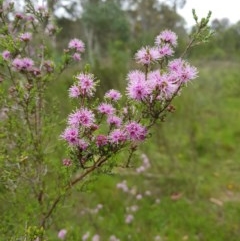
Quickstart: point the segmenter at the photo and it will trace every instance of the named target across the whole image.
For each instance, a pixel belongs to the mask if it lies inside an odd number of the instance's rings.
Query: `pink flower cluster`
[[[69,88],[69,97],[79,99],[80,107],[74,112],[70,114],[67,121],[68,125],[64,132],[61,134],[61,138],[67,142],[77,156],[82,158],[85,161],[96,156],[104,157],[113,155],[128,145],[134,149],[137,144],[145,140],[148,136],[148,130],[157,119],[160,119],[161,115],[168,111],[168,106],[184,85],[197,77],[197,69],[181,58],[171,60],[170,57],[174,53],[174,49],[177,45],[177,35],[169,30],[165,30],[156,37],[154,47],[143,47],[136,53],[135,57],[137,62],[143,65],[145,70],[134,70],[129,72],[127,76],[126,99],[127,97],[126,105],[121,107],[120,102],[122,95],[119,91],[112,89],[106,92],[103,101],[92,101],[96,88],[96,82],[94,76],[89,73],[81,73],[75,77],[77,81]],[[74,39],[69,42],[68,48],[78,54],[84,51],[84,45],[81,40]],[[144,162],[142,166],[137,169],[138,174],[144,171],[151,165],[147,162],[148,158],[144,157]],[[154,67],[159,64],[158,68]]]
[[[93,96],[94,92],[95,92],[96,84],[94,81],[94,77],[92,74],[88,74],[80,73],[80,74],[76,76],[77,81],[78,79],[77,83],[70,87],[69,91],[69,95],[71,98],[75,98],[88,96],[89,97]]]
[[[165,69],[160,69],[149,71],[145,73],[139,70],[135,70],[129,73],[127,77],[128,84],[127,89],[127,96],[131,99],[138,101],[152,102],[153,101],[158,100],[162,101],[171,99],[173,95],[177,93],[182,85],[196,78],[198,73],[196,68],[192,66],[183,59],[177,59],[169,61],[169,62]],[[168,59],[174,52],[173,48],[177,46],[177,35],[173,32],[169,30],[165,30],[159,34],[156,38],[155,43],[157,45],[151,48],[149,46],[142,48],[136,53],[135,57],[137,62],[146,66],[153,64],[160,60]]]
[[[20,38],[21,41],[25,42],[29,42],[32,38],[32,34],[30,32],[26,32],[26,33],[21,34],[19,38]]]
[[[85,44],[80,40],[76,38],[75,38],[71,40],[70,41],[68,44],[68,49],[72,51],[73,52],[72,55],[72,59],[76,61],[80,61],[81,60],[81,56],[80,54],[84,52],[85,48]]]
[[[173,47],[177,47],[177,35],[173,32],[169,30],[165,30],[158,35],[155,40],[155,45],[154,47],[146,46],[148,47],[143,47],[136,53],[135,58],[137,62],[146,66],[148,66],[153,63],[165,57],[167,57],[172,56],[174,52]]]
[[[33,70],[34,62],[32,59],[28,58],[15,58],[12,62],[12,64],[13,68],[17,71],[26,71],[28,72]]]

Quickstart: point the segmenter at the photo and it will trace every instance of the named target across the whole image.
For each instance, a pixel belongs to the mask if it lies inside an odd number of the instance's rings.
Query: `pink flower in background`
[[[133,221],[134,217],[132,214],[128,214],[125,218],[125,223],[129,224],[130,223]]]
[[[145,172],[149,167],[150,169],[150,163],[148,157],[144,154],[142,154],[141,157],[142,161],[142,165],[137,168],[136,171],[138,173],[140,173]]]
[[[34,61],[32,59],[28,58],[15,58],[12,63],[12,67],[13,66],[15,70],[20,71],[31,71],[34,65]]]
[[[120,189],[125,192],[128,192],[129,190],[128,186],[127,185],[127,181],[125,180],[121,181],[123,182],[117,183],[116,187],[119,189]]]
[[[140,124],[134,121],[131,122],[125,126],[125,128],[127,135],[130,140],[137,141],[142,141],[146,138],[147,132],[146,128]]]
[[[22,69],[24,70],[31,71],[31,70],[34,65],[34,61],[32,59],[28,58],[23,58],[22,61],[23,64]]]
[[[114,144],[118,144],[122,143],[127,140],[127,137],[125,132],[120,129],[116,129],[112,131],[109,135],[109,139],[110,143]]]
[[[2,52],[2,58],[7,61],[8,60],[10,59],[11,55],[10,51],[6,50]]]
[[[136,197],[137,200],[141,200],[142,199],[142,195],[141,194],[137,194]]]
[[[106,103],[102,103],[98,106],[97,111],[98,109],[99,113],[109,115],[113,115],[115,112],[115,108],[110,104]]]
[[[33,22],[35,20],[34,16],[30,15],[26,15],[28,16],[25,16],[25,20],[30,21],[28,22]]]
[[[67,230],[65,229],[61,229],[58,234],[58,238],[62,240],[64,240],[66,236],[67,232]]]
[[[16,13],[15,16],[15,18],[19,19],[23,19],[24,17],[25,16],[21,13]]]
[[[27,33],[22,33],[19,38],[20,38],[20,40],[24,42],[28,42],[28,41],[32,40],[32,34],[29,32],[25,32]]]
[[[76,98],[80,96],[80,90],[78,86],[74,85],[70,87],[69,92],[69,97],[74,98]]]
[[[48,73],[50,73],[54,71],[54,66],[55,68],[54,63],[54,62],[50,60],[45,60],[47,61],[44,61],[43,65],[45,69]]]
[[[96,234],[92,237],[92,241],[100,241],[100,235]]]
[[[78,130],[77,128],[67,127],[64,132],[60,135],[61,138],[65,140],[71,145],[77,145],[78,143]]]
[[[68,124],[71,126],[80,126],[78,125],[85,127],[91,127],[94,123],[95,119],[94,117],[94,113],[86,108],[82,108],[69,115],[68,120]]]
[[[63,163],[64,166],[71,166],[72,165],[72,161],[69,159],[63,159],[62,163]]]
[[[158,234],[156,237],[155,235],[154,241],[161,241],[162,240],[160,236]]]
[[[90,234],[88,231],[87,233],[85,233],[82,237],[82,241],[85,241],[89,238]]]
[[[83,139],[79,139],[78,142],[78,147],[82,150],[86,150],[89,145],[89,143],[88,143]]]
[[[75,38],[71,40],[70,41],[68,45],[68,48],[71,49],[72,49],[78,52],[84,52],[85,48],[85,44],[80,40],[76,38]]]
[[[99,147],[106,145],[108,143],[108,139],[107,136],[103,135],[98,135],[96,138],[96,145]]]
[[[15,70],[21,71],[23,67],[23,63],[22,59],[18,58],[15,58],[12,63],[12,67],[13,66]]]
[[[109,238],[109,241],[120,241],[120,239],[118,239],[115,235],[111,235]]]
[[[116,90],[112,89],[110,90],[106,93],[104,97],[109,99],[115,101],[119,100],[122,96],[120,92]]]
[[[132,205],[134,206],[129,207],[129,211],[134,212],[138,211],[139,207],[136,205]]]
[[[148,65],[150,64],[154,61],[158,60],[160,57],[160,55],[158,49],[155,47],[150,48],[149,46],[145,47],[144,47],[139,50],[138,51],[135,56],[136,62],[144,65]]]
[[[92,96],[94,91],[95,91],[95,87],[94,78],[93,74],[88,74],[80,73],[80,74],[76,76],[76,79],[80,80],[78,81],[78,85],[80,88],[81,95],[83,95]]]
[[[155,40],[155,44],[159,46],[160,45],[166,43],[168,43],[174,47],[178,46],[177,45],[177,38],[178,38],[176,34],[172,31],[170,30],[166,30],[164,31],[163,31],[157,36]]]
[[[22,59],[23,65],[23,70],[25,70],[30,71],[34,65],[34,63],[32,59],[28,58],[24,58]]]
[[[81,60],[81,55],[78,53],[74,53],[72,56],[73,60],[77,62]]]
[[[107,121],[108,124],[113,125],[119,128],[120,127],[122,123],[122,119],[120,117],[116,116],[108,116]]]

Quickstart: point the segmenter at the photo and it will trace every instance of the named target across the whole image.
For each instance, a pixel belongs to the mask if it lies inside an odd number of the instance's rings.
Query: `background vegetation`
[[[151,139],[143,145],[134,159],[133,167],[127,169],[115,168],[112,173],[93,176],[85,181],[62,205],[48,234],[49,240],[58,240],[57,233],[63,228],[67,230],[66,240],[82,240],[83,235],[89,232],[90,236],[88,240],[98,240],[96,235],[100,235],[100,240],[111,240],[109,236],[114,235],[120,240],[144,241],[149,240],[165,240],[238,241],[240,234],[240,151],[239,147],[240,135],[240,111],[240,76],[239,67],[240,45],[240,22],[230,26],[228,19],[213,19],[210,27],[216,32],[209,43],[192,49],[187,57],[199,68],[199,78],[188,86],[174,102],[176,112],[167,118],[165,122],[155,128]],[[153,45],[152,40],[162,29],[169,28],[179,35],[178,55],[183,50],[183,46],[188,37],[188,31],[185,27],[184,18],[178,14],[178,8],[184,6],[184,1],[178,0],[165,2],[137,0],[105,0],[77,0],[66,3],[62,1],[48,1],[49,6],[55,14],[54,20],[61,30],[51,47],[57,60],[59,53],[67,44],[70,38],[79,37],[86,43],[87,51],[82,63],[59,77],[57,81],[51,83],[47,98],[50,106],[57,110],[58,127],[51,132],[57,142],[64,125],[63,121],[71,109],[71,103],[67,101],[67,90],[72,83],[72,75],[80,71],[84,63],[90,63],[92,72],[101,80],[101,89],[98,94],[100,98],[106,90],[114,87],[123,90],[126,84],[125,79],[127,72],[135,66],[133,59],[135,51],[143,45]],[[17,192],[15,198],[0,185],[0,211],[2,215],[0,223],[0,240],[19,240],[14,238],[24,229],[22,223],[30,213],[34,213],[34,205],[19,199]],[[59,143],[51,156],[53,164],[60,163],[65,155],[63,145]],[[138,174],[135,169],[142,165],[142,154],[146,154],[151,166],[145,172]],[[125,180],[129,191],[125,192],[117,186]],[[132,214],[133,220],[128,223],[125,218]],[[50,107],[48,113],[56,115]],[[64,14],[60,16],[60,9]],[[123,154],[120,158],[126,158]]]

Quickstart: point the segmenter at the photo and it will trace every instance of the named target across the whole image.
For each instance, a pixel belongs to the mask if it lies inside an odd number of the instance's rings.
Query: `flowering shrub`
[[[141,143],[150,137],[151,127],[158,122],[164,121],[167,114],[173,112],[174,108],[171,104],[173,100],[189,82],[197,77],[197,69],[189,64],[184,58],[189,48],[206,40],[210,35],[207,30],[207,26],[210,16],[198,22],[194,14],[197,25],[196,31],[191,38],[183,54],[179,58],[173,59],[174,50],[177,45],[177,34],[167,29],[157,36],[153,47],[147,46],[140,49],[135,56],[135,60],[140,65],[140,69],[130,71],[127,77],[127,84],[125,94],[113,89],[106,92],[102,100],[95,99],[94,95],[99,84],[98,80],[90,71],[88,66],[74,77],[74,82],[69,91],[69,97],[78,104],[73,112],[67,117],[67,125],[59,137],[66,142],[69,156],[63,159],[58,170],[48,155],[48,140],[52,137],[51,132],[55,122],[49,117],[48,106],[46,102],[46,93],[49,83],[56,80],[61,73],[70,65],[81,60],[81,55],[85,49],[85,44],[80,40],[75,38],[71,40],[63,53],[61,61],[54,61],[50,48],[51,38],[58,30],[53,24],[46,8],[34,6],[29,0],[26,9],[26,13],[14,13],[14,4],[7,1],[0,4],[0,20],[1,24],[0,41],[1,56],[0,61],[0,78],[3,83],[0,100],[1,109],[4,113],[0,128],[2,135],[1,143],[3,147],[0,154],[0,176],[2,188],[9,196],[13,195],[15,201],[21,204],[22,212],[27,214],[17,216],[18,223],[13,234],[11,228],[4,230],[5,235],[20,236],[22,240],[44,240],[45,232],[51,225],[53,214],[59,204],[72,188],[86,177],[96,170],[101,171],[110,170],[117,165],[129,166],[133,154]],[[129,158],[117,163],[114,157],[124,150],[129,150]],[[68,232],[63,228],[58,235],[59,239],[64,239]],[[27,207],[20,200],[26,202],[30,196],[35,201]],[[126,216],[126,223],[133,222],[133,216]],[[147,162],[137,172],[141,172],[148,168]],[[92,240],[99,240],[97,233]],[[110,240],[119,240],[113,236]],[[139,194],[138,199],[143,198]]]
[[[174,109],[171,105],[172,100],[178,95],[183,87],[190,81],[197,77],[197,69],[182,58],[170,59],[174,52],[174,49],[177,45],[177,35],[173,32],[169,30],[165,30],[156,37],[154,47],[147,46],[140,49],[135,56],[136,62],[142,66],[142,70],[134,70],[129,72],[127,79],[126,95],[124,96],[118,91],[113,89],[108,91],[104,96],[104,101],[96,103],[93,99],[96,88],[98,82],[94,76],[86,70],[75,76],[75,81],[69,90],[69,97],[76,99],[79,104],[75,110],[68,117],[67,126],[61,136],[62,139],[66,141],[69,147],[71,156],[76,166],[82,168],[99,167],[112,157],[122,150],[130,147],[130,156],[137,148],[138,144],[149,137],[150,129],[156,122],[164,120],[165,116]],[[79,39],[70,40],[69,47],[72,42],[81,43]],[[129,165],[130,158],[129,158],[125,166]],[[124,102],[120,101],[124,98]]]

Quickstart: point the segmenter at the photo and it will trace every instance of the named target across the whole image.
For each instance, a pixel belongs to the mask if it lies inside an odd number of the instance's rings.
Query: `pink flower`
[[[140,124],[136,122],[133,121],[131,122],[125,126],[125,128],[127,135],[130,140],[137,141],[142,141],[146,138],[147,132],[146,128]]]
[[[106,103],[102,103],[97,107],[99,108],[97,108],[100,113],[103,114],[109,115],[113,115],[115,111],[115,108],[110,104]]]
[[[53,61],[49,60],[45,60],[47,61],[44,61],[43,65],[45,69],[48,73],[50,73],[54,71],[54,66],[55,68]]]
[[[144,81],[145,79],[145,75],[142,71],[136,70],[129,72],[127,78],[127,80],[131,82],[132,81]]]
[[[32,34],[30,32],[26,32],[26,33],[21,34],[19,38],[20,38],[21,41],[26,42],[30,41],[32,38]]]
[[[120,239],[118,239],[115,235],[111,235],[109,238],[109,241],[120,241]]]
[[[61,229],[58,234],[58,238],[62,240],[64,240],[67,233],[67,230],[65,229]]]
[[[106,145],[108,143],[108,139],[107,136],[103,135],[98,135],[96,138],[96,145],[99,147]]]
[[[63,163],[64,166],[71,166],[72,165],[72,161],[69,159],[63,159],[62,163]]]
[[[144,65],[148,65],[160,58],[160,55],[158,49],[156,47],[150,48],[149,46],[141,48],[137,53],[136,52],[135,58],[138,64],[139,63]]]
[[[13,66],[15,70],[20,71],[21,71],[23,67],[23,63],[22,59],[19,58],[15,58],[12,63],[12,67]]]
[[[193,80],[193,79],[197,78],[197,76],[198,72],[196,68],[192,66],[188,63],[185,61],[181,59],[177,59],[170,62],[169,62],[168,66],[169,70],[173,72],[175,75],[176,80],[178,80],[183,83],[187,83],[189,80]]]
[[[177,38],[178,38],[176,34],[170,30],[167,30],[163,31],[156,37],[155,42],[157,46],[158,44],[158,46],[164,43],[168,43],[174,47],[178,46],[177,45]]]
[[[183,68],[180,78],[180,79],[183,83],[187,83],[189,80],[193,80],[193,79],[197,78],[198,71],[197,70],[195,67],[188,65],[190,64],[185,64],[187,65]]]
[[[97,234],[96,234],[92,237],[92,241],[100,241],[100,236]]]
[[[32,59],[28,58],[24,58],[22,59],[23,65],[22,69],[24,70],[31,71],[33,66],[34,66],[34,61]]]
[[[172,56],[174,52],[170,45],[169,44],[165,44],[161,46],[158,48],[158,51],[161,58],[168,56]]]
[[[79,139],[78,142],[78,147],[82,150],[86,150],[89,145],[84,139]]]
[[[120,129],[116,129],[112,131],[109,135],[109,141],[114,144],[118,144],[122,143],[127,140],[127,137],[125,132]]]
[[[129,188],[128,188],[126,180],[123,181],[119,183],[118,182],[116,186],[119,190],[120,189],[124,192],[128,192],[129,190]]]
[[[37,67],[32,67],[30,71],[33,75],[37,76],[41,74],[41,70]]]
[[[60,136],[62,139],[66,140],[69,144],[70,145],[77,145],[78,143],[78,130],[77,128],[67,127],[64,131]]]
[[[137,194],[136,197],[137,200],[141,200],[142,199],[142,195],[141,194]]]
[[[15,18],[19,19],[23,19],[24,17],[25,16],[21,13],[16,13],[15,16]]]
[[[33,15],[27,15],[26,17],[25,15],[25,20],[30,21],[28,22],[33,22],[35,19]]]
[[[120,92],[116,90],[112,89],[110,90],[106,93],[104,97],[109,99],[113,101],[115,101],[119,100],[122,96]]]
[[[94,123],[95,119],[94,118],[94,113],[86,108],[81,108],[81,109],[76,111],[76,112],[69,115],[68,120],[68,124],[71,126],[80,126],[78,125],[85,127],[91,127]]]
[[[28,58],[15,58],[12,63],[12,67],[13,66],[15,70],[20,71],[31,71],[34,65],[34,61],[32,59]]]
[[[116,127],[120,127],[122,123],[122,119],[120,117],[114,116],[108,116],[107,121],[107,123],[111,125],[115,125]]]
[[[88,231],[87,233],[85,233],[82,237],[82,241],[85,241],[89,238],[90,234]]]
[[[177,72],[181,71],[183,67],[185,62],[183,61],[185,60],[179,59],[175,59],[171,61],[170,61],[168,65],[169,70],[172,71]]]
[[[160,73],[157,69],[156,71],[150,72],[148,77],[148,81],[151,83],[151,87],[156,90],[157,90],[158,95],[159,93],[158,99],[167,99],[171,98],[173,94],[174,94],[178,87],[177,83],[176,85],[176,80],[178,80],[178,77],[173,73],[160,75]]]
[[[10,51],[6,50],[2,52],[2,58],[7,61],[8,60],[10,59],[11,55]]]
[[[134,71],[129,73],[128,78],[129,82],[127,88],[127,96],[132,99],[137,100],[142,100],[149,96],[151,92],[151,89],[148,83],[145,79],[145,74],[139,71]]]
[[[125,223],[129,224],[130,223],[133,221],[134,217],[132,214],[128,214],[125,218]]]
[[[77,62],[81,60],[81,57],[79,53],[74,53],[72,56],[73,60]]]
[[[85,47],[84,43],[80,40],[76,38],[75,38],[71,40],[70,41],[68,45],[68,48],[71,49],[72,49],[78,52],[84,52],[85,48]]]
[[[94,76],[91,74],[87,74],[81,73],[75,78],[79,80],[78,83],[79,88],[80,86],[80,91],[81,95],[83,95],[92,96],[94,91],[95,91],[95,89]]]
[[[69,92],[69,97],[74,98],[76,98],[80,96],[80,90],[78,86],[74,85],[70,87]]]

